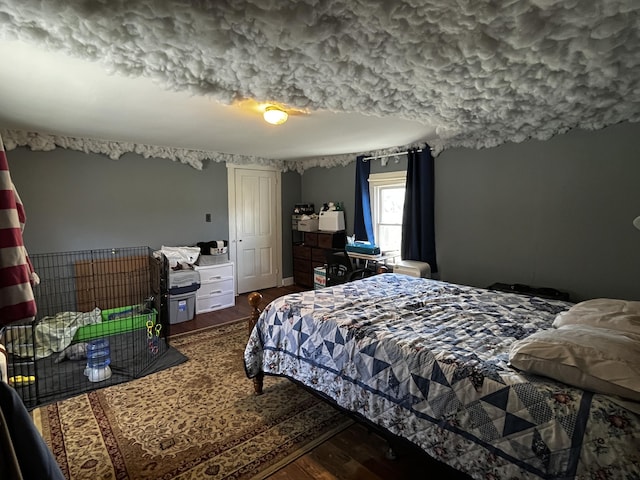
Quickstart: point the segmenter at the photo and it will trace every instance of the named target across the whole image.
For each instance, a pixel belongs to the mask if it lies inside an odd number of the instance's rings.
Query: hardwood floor
[[[211,326],[218,325],[249,317],[251,310],[248,300],[249,293],[245,293],[237,296],[235,306],[218,311],[195,315],[193,320],[170,325],[169,335],[173,335],[187,332]],[[305,290],[304,288],[293,285],[292,286],[284,287],[271,288],[259,291],[264,296],[261,305],[262,308],[274,299],[286,294]]]
[[[449,468],[435,461],[414,447],[404,443],[393,443],[397,459],[389,459],[386,455],[390,445],[384,438],[360,423],[355,424],[321,444],[312,450],[268,477],[271,480],[331,480],[335,479],[352,480],[390,480],[423,478],[433,480],[467,479]],[[248,300],[248,294],[243,294],[236,297],[236,306],[222,310],[195,316],[193,320],[171,325],[170,336],[249,317],[251,310]],[[286,294],[306,290],[295,286],[272,288],[259,291],[263,295],[262,308],[272,300]],[[252,389],[251,382],[247,379],[247,388]]]

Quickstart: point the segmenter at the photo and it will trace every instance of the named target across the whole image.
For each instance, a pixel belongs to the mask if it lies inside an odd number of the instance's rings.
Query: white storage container
[[[308,219],[299,220],[298,223],[297,230],[307,232],[316,232],[319,228],[319,218],[312,218]]]
[[[301,220],[302,216],[301,214],[295,214],[293,215],[292,216],[292,230],[297,231],[298,229],[298,222]]]
[[[226,254],[206,255],[200,255],[195,265],[202,266],[217,265],[230,262],[229,261],[227,252]]]
[[[415,277],[430,278],[431,276],[431,271],[430,266],[427,262],[423,262],[410,260],[401,260],[394,264],[393,272],[407,275]]]
[[[188,291],[195,291],[199,287],[200,281],[200,277],[199,272],[191,269],[171,271],[169,273],[168,283],[169,293],[185,293]]]
[[[334,232],[344,230],[345,228],[344,211],[322,211],[319,215],[319,230],[324,231]]]
[[[234,266],[231,261],[226,263],[217,265],[197,266],[194,268],[199,271],[201,283],[200,287],[196,293],[196,314],[209,312],[233,306],[235,305],[235,289]]]

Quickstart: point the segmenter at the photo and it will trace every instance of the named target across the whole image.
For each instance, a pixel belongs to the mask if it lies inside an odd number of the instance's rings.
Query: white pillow
[[[640,335],[596,327],[577,325],[568,325],[556,329],[542,330],[516,342],[512,345],[509,358],[512,366],[529,373],[545,376],[582,389],[640,401]]]
[[[640,334],[640,301],[630,301],[614,299],[600,298],[581,302],[574,305],[568,310],[557,315],[553,323],[553,327],[559,327],[565,325],[587,325],[623,331],[633,333]]]

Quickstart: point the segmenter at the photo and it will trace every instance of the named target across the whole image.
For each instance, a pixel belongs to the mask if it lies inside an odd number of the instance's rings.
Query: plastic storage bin
[[[423,262],[410,260],[401,260],[394,265],[393,272],[408,275],[415,277],[422,278],[431,278],[431,271],[430,266],[427,262]]]
[[[344,211],[321,211],[319,218],[319,230],[324,231],[331,231],[329,232],[341,231],[345,229]]]
[[[139,306],[129,306],[103,310],[101,313],[102,319],[102,323],[87,325],[80,327],[76,332],[73,339],[75,342],[84,341],[127,332],[134,330],[145,328],[148,320],[150,320],[155,324],[157,313],[155,309],[148,313],[138,313]]]
[[[225,254],[215,255],[200,255],[195,265],[201,266],[205,266],[222,264],[228,262],[228,255],[226,252]]]
[[[195,311],[195,303],[196,291],[187,293],[175,295],[169,295],[170,305],[169,320],[170,324],[175,324],[193,319]]]
[[[307,232],[316,232],[319,228],[319,218],[308,218],[310,219],[299,220],[297,230]]]

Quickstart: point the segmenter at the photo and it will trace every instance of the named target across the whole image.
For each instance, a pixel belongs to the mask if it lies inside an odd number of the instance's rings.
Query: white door
[[[278,286],[281,282],[281,222],[280,205],[281,201],[280,182],[280,172],[270,168],[228,165],[229,189],[230,255],[236,266],[237,294]]]

